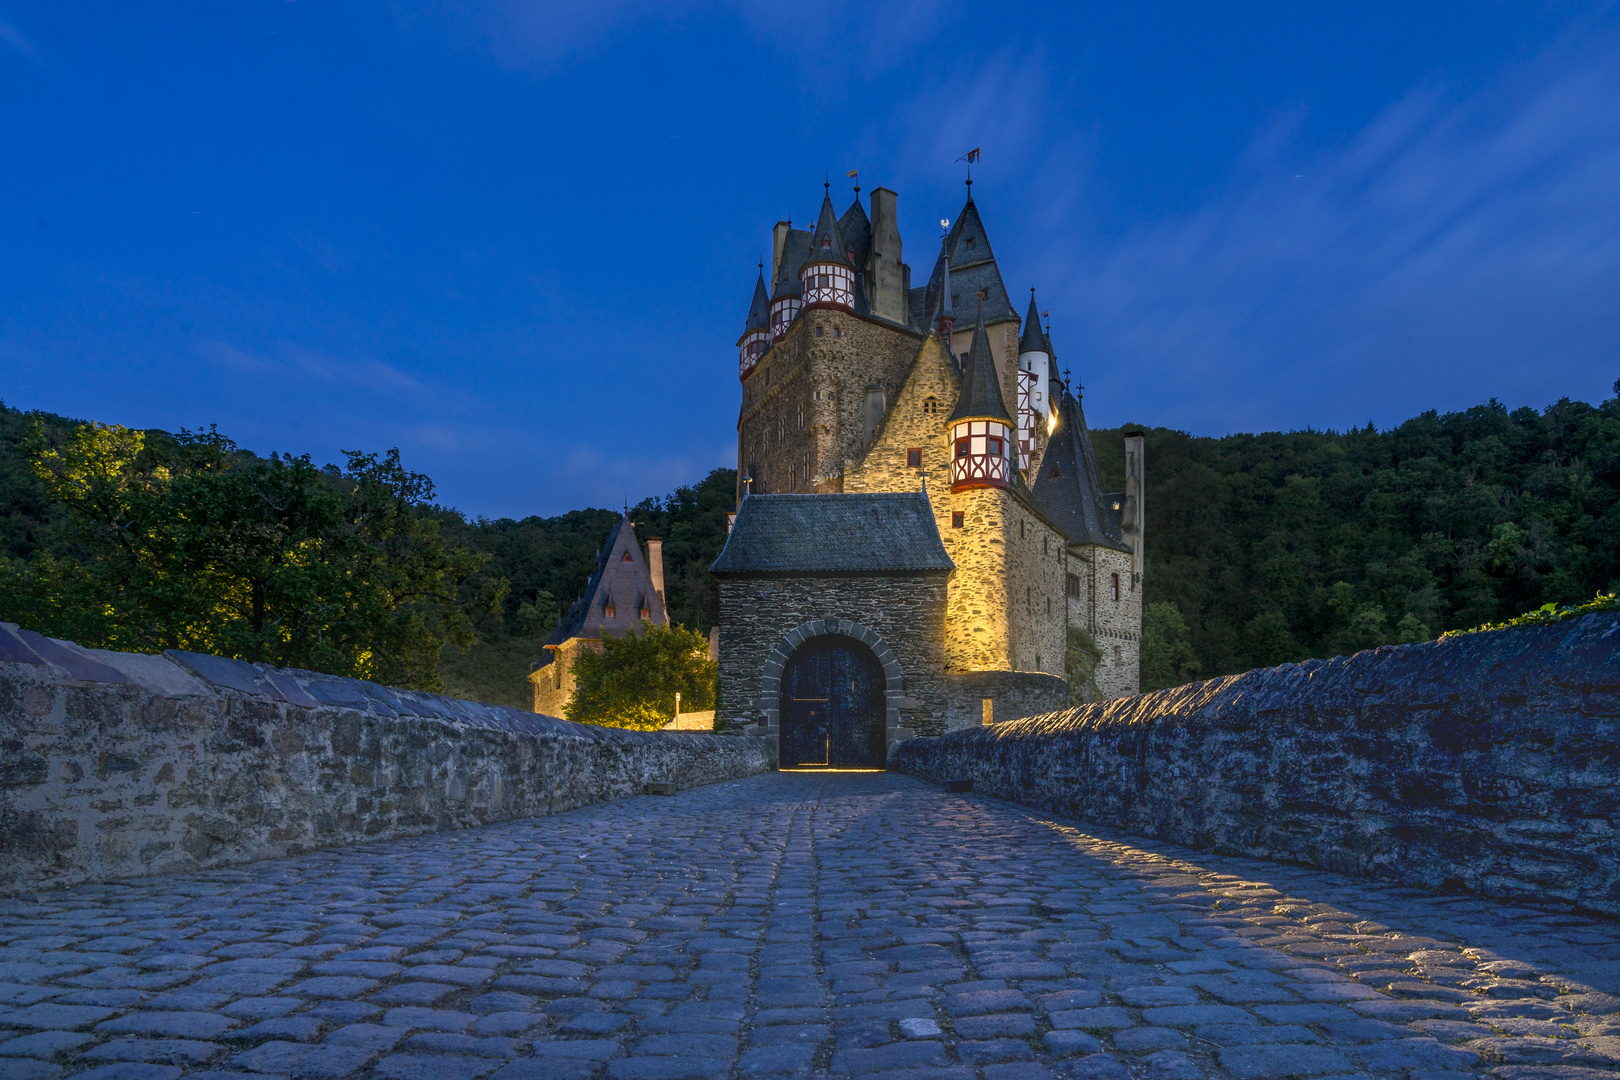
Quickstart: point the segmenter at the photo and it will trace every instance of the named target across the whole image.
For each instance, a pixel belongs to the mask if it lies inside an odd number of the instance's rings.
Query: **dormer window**
[[[922,404],[922,409],[925,414],[937,414],[939,410],[940,404],[939,400],[933,396],[926,397]]]
[[[631,553],[627,550],[622,555],[621,562],[631,562],[633,561]]]
[[[650,621],[651,617],[650,608],[644,605],[640,610],[640,619],[644,621]]]

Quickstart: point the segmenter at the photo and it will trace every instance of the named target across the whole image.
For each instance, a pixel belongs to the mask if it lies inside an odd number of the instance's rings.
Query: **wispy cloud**
[[[1458,408],[1494,394],[1516,403],[1542,404],[1559,396],[1600,396],[1620,369],[1613,347],[1620,333],[1620,141],[1620,78],[1611,41],[1578,52],[1566,46],[1462,99],[1439,85],[1419,86],[1336,151],[1290,162],[1287,148],[1296,115],[1283,115],[1258,136],[1226,192],[1194,214],[1146,227],[1080,255],[1051,246],[1042,261],[1069,270],[1059,344],[1084,341],[1085,380],[1147,407],[1112,405],[1108,410],[1219,433],[1239,426],[1336,425],[1401,419],[1415,399]]]
[[[0,40],[28,60],[39,66],[44,66],[45,60],[42,52],[33,41],[13,24],[0,17]]]

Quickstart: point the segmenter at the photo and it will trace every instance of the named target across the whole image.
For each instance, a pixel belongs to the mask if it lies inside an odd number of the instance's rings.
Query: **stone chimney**
[[[1142,432],[1127,432],[1124,439],[1126,472],[1124,503],[1121,513],[1121,528],[1125,538],[1132,548],[1132,573],[1131,586],[1133,590],[1141,587],[1145,550],[1145,511],[1144,436]]]
[[[862,268],[866,275],[868,301],[874,314],[896,322],[906,322],[906,290],[909,285],[909,271],[902,262],[902,247],[897,221],[896,192],[878,186],[870,195],[871,215],[871,244],[866,266]]]
[[[649,537],[646,541],[649,572],[653,586],[664,609],[665,623],[669,623],[665,591],[664,572],[662,556],[662,539],[657,537]]]

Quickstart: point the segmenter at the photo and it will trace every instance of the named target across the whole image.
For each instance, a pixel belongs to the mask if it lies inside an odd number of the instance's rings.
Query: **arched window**
[[[930,395],[923,400],[922,407],[925,414],[936,414],[939,412],[940,402],[936,397]]]

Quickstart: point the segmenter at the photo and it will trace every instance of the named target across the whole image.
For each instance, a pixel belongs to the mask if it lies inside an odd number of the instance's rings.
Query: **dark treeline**
[[[1542,411],[1490,403],[1456,413],[1427,412],[1388,431],[1300,432],[1203,438],[1163,428],[1147,428],[1147,602],[1154,607],[1145,644],[1165,655],[1166,637],[1186,635],[1180,660],[1143,681],[1159,686],[1298,659],[1346,654],[1377,645],[1420,640],[1512,616],[1547,603],[1576,603],[1620,586],[1620,400],[1619,396],[1596,406],[1565,399]],[[1122,434],[1127,428],[1095,432],[1099,457],[1112,490],[1122,488]]]
[[[187,643],[250,656],[374,672],[488,701],[527,704],[526,672],[561,613],[583,591],[617,511],[579,510],[548,518],[475,520],[431,502],[431,482],[401,469],[395,457],[354,456],[347,468],[315,467],[304,458],[258,458],[211,434],[146,432],[140,447],[114,438],[76,420],[0,408],[0,617],[105,647],[164,647],[176,638],[163,606],[208,614]],[[1619,397],[1596,406],[1565,400],[1542,411],[1490,403],[1460,413],[1427,413],[1390,429],[1206,437],[1148,427],[1147,561],[1144,687],[1440,635],[1552,603],[1576,603],[1620,585],[1620,408]],[[736,476],[721,468],[699,483],[632,508],[639,537],[663,537],[669,610],[675,622],[705,633],[717,620],[717,590],[706,570],[722,546]],[[311,610],[343,612],[346,653],[317,650],[308,622]],[[1107,485],[1122,488],[1122,428],[1094,432]],[[369,575],[388,586],[356,597],[308,557],[314,550],[339,561],[348,578]],[[134,568],[146,583],[121,616],[100,595]],[[211,528],[228,532],[244,569],[220,568]],[[363,660],[367,634],[394,643],[394,668]],[[160,541],[149,552],[129,547],[142,521]],[[257,597],[273,599],[283,622],[265,623]],[[430,645],[439,653],[436,673],[415,660]],[[254,511],[268,493],[280,500],[276,515]],[[184,510],[186,529],[167,519]]]

